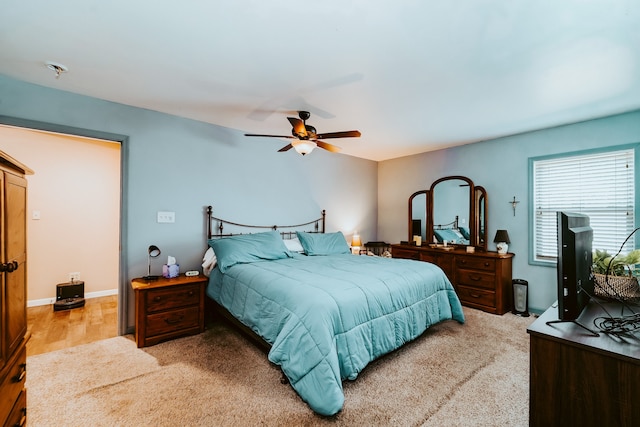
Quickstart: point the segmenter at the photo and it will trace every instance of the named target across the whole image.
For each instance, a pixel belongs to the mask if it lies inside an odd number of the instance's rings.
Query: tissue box
[[[174,278],[178,276],[179,274],[179,266],[178,264],[174,264],[170,265],[164,264],[163,267],[163,274],[162,274],[164,278]]]

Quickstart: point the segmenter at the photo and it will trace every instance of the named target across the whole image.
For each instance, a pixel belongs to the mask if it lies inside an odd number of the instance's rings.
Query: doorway
[[[81,312],[85,311],[87,320],[103,313],[109,313],[111,323],[115,322],[116,335],[122,333],[126,292],[121,291],[123,265],[123,255],[120,249],[123,230],[121,218],[123,194],[123,143],[127,137],[36,122],[0,117],[0,149],[28,165],[37,172],[29,178],[29,196],[27,216],[28,230],[28,285],[27,294],[29,310],[54,303],[56,294],[56,285],[74,280],[84,282],[86,309],[74,309],[57,316],[62,318],[66,315],[76,320],[83,318]]]

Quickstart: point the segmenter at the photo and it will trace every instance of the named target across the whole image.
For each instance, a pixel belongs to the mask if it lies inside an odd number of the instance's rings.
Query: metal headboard
[[[434,225],[434,229],[438,230],[447,229],[459,229],[459,223],[458,225],[459,218],[456,214],[454,221],[451,222],[446,224],[436,224]]]
[[[325,221],[326,211],[322,210],[321,217],[304,223],[293,225],[286,225],[282,226],[276,225],[267,226],[261,225],[250,225],[233,222],[221,219],[213,216],[213,210],[212,206],[207,206],[207,233],[208,239],[214,238],[227,237],[246,233],[224,233],[224,226],[229,225],[242,228],[269,230],[279,231],[284,239],[290,239],[296,236],[296,231],[301,231],[306,226],[313,226],[313,229],[306,232],[318,233],[325,233]],[[217,224],[214,228],[213,224],[214,220]],[[288,228],[290,231],[280,231]]]

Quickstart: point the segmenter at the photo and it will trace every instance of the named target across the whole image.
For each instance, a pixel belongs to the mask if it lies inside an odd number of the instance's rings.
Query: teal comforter
[[[429,263],[409,260],[349,255],[309,256],[297,254],[292,258],[237,264],[222,273],[216,268],[211,273],[207,294],[272,345],[268,360],[280,366],[295,390],[312,409],[321,415],[334,415],[343,407],[344,399],[342,384],[343,379],[354,380],[369,362],[399,347],[423,333],[431,325],[449,319],[464,323],[464,316],[460,302],[451,284],[439,267]]]

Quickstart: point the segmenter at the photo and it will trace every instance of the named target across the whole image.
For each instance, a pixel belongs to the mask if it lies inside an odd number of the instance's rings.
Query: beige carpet
[[[138,350],[131,336],[119,337],[28,358],[28,418],[30,426],[145,426],[332,425],[457,426],[528,426],[529,339],[525,329],[534,319],[511,315],[497,316],[465,308],[467,323],[463,325],[451,321],[434,326],[423,336],[399,350],[370,364],[355,382],[344,382],[345,406],[337,416],[326,418],[314,414],[289,385],[280,384],[281,372],[267,361],[266,356],[234,331],[222,324],[212,324],[203,334],[179,339]]]

